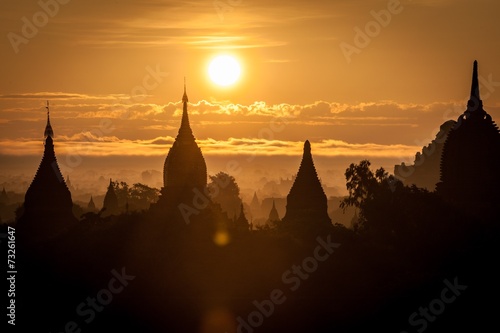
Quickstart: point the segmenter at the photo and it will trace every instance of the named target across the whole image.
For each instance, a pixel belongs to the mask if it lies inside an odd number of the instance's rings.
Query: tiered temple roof
[[[182,98],[183,106],[183,110],[181,124],[176,138],[172,146],[169,151],[164,164],[164,174],[163,172],[164,184],[158,204],[159,208],[177,207],[178,204],[183,203],[190,205],[196,189],[203,193],[207,183],[207,170],[205,161],[201,150],[198,146],[190,126],[187,107],[188,101],[186,90],[186,86],[184,83],[184,93]]]
[[[466,206],[473,203],[477,210],[492,210],[497,204],[500,197],[500,132],[492,118],[483,108],[483,104],[480,98],[477,61],[474,62],[470,98],[467,105],[467,110],[458,118],[457,123],[450,132],[444,145],[441,163],[441,180],[437,187],[438,192],[448,201],[461,206]]]
[[[60,171],[55,153],[53,141],[54,133],[50,121],[49,107],[47,101],[47,122],[44,133],[45,140],[43,157],[34,178],[25,195],[25,199],[23,207],[23,213],[18,222],[18,225],[23,228],[30,229],[31,234],[40,233],[46,236],[52,236],[57,234],[73,223],[77,221],[72,212],[73,204],[70,192]]]
[[[308,224],[316,226],[325,226],[331,224],[331,220],[328,215],[327,210],[327,199],[319,179],[312,158],[310,141],[305,141],[304,147],[303,156],[297,175],[290,191],[287,197],[286,213],[283,219],[283,224],[286,225]]]

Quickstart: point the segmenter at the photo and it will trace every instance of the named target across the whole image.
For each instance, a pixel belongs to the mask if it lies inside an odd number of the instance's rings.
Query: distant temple
[[[273,204],[269,214],[268,218],[266,222],[267,224],[271,224],[276,223],[280,221],[279,215],[275,205],[275,201],[273,199]]]
[[[255,191],[252,200],[250,204],[250,207],[253,218],[257,218],[260,217],[261,213],[261,205],[257,196],[256,192]]]
[[[282,221],[284,226],[291,227],[300,225],[314,227],[331,225],[331,221],[327,211],[327,199],[317,174],[313,161],[311,153],[311,146],[309,141],[305,141],[304,147],[303,156],[297,175],[290,191],[287,197],[286,213]]]
[[[90,211],[95,211],[96,209],[96,208],[95,204],[93,200],[93,197],[91,196],[90,200],[87,206],[87,210]]]
[[[192,199],[197,190],[203,193],[207,185],[207,170],[205,161],[201,151],[197,144],[189,123],[187,108],[188,99],[186,91],[186,86],[184,83],[184,93],[182,98],[183,106],[183,110],[181,124],[176,138],[172,146],[169,151],[164,164],[164,170],[163,174],[164,182],[160,197],[156,206],[161,209],[177,209],[178,204],[183,203],[187,205],[192,205]]]
[[[25,230],[34,237],[42,238],[55,236],[77,221],[72,211],[73,205],[71,194],[60,171],[55,154],[53,141],[54,133],[50,123],[49,106],[47,101],[47,122],[44,134],[45,140],[43,157],[33,180],[26,193],[21,215],[17,224],[19,228]]]
[[[492,118],[484,109],[480,98],[477,61],[474,61],[471,91],[466,111],[458,119],[456,124],[450,132],[444,146],[441,163],[441,174],[440,181],[437,186],[437,192],[451,203],[466,209],[470,213],[477,213],[481,215],[488,215],[496,210],[500,199],[500,132]]]
[[[236,230],[241,231],[247,231],[250,229],[250,225],[244,213],[244,209],[243,202],[240,207],[240,212],[239,217],[234,220],[234,226]]]
[[[5,189],[5,187],[4,186],[1,193],[0,191],[0,204],[8,205],[7,204],[9,203],[9,199],[7,193]]]
[[[410,186],[415,185],[421,188],[425,188],[430,191],[434,191],[437,182],[439,182],[440,172],[441,157],[444,145],[449,132],[456,122],[452,120],[450,120],[443,123],[440,127],[440,129],[435,138],[427,146],[423,147],[422,151],[416,153],[414,163],[411,165],[407,165],[403,163],[394,167],[394,175],[406,185]]]
[[[103,201],[103,216],[116,215],[119,213],[118,200],[118,199],[114,190],[114,188],[112,180],[110,179],[109,185]]]

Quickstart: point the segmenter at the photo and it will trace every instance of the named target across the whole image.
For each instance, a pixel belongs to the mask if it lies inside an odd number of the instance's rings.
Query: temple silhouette
[[[258,217],[260,214],[260,209],[261,209],[259,200],[257,196],[257,194],[254,190],[254,194],[251,201],[250,206],[252,214],[254,217]]]
[[[5,189],[5,187],[3,187],[2,191],[0,193],[0,204],[8,204],[9,200],[7,193]]]
[[[477,65],[474,61],[470,99],[465,112],[456,121],[450,120],[441,125],[440,130],[435,139],[417,154],[413,165],[396,165],[394,172],[406,185],[414,184],[432,191],[436,183],[436,191],[447,201],[458,206],[474,205],[475,209],[487,214],[492,213],[499,199],[500,179],[500,132],[489,114],[484,111],[480,97]],[[197,197],[199,207],[201,199],[205,208],[217,209],[207,194],[207,167],[201,150],[197,144],[189,123],[187,87],[184,81],[182,117],[177,136],[165,159],[163,174],[163,184],[158,201],[149,209],[154,215],[171,220],[182,219],[186,220],[186,216],[198,215],[200,209],[194,201]],[[43,228],[46,232],[56,234],[77,220],[72,212],[72,202],[68,175],[66,183],[60,172],[54,150],[53,138],[54,133],[50,123],[49,107],[47,102],[47,123],[44,134],[45,146],[43,157],[37,172],[26,194],[24,205],[20,211],[19,227],[35,225],[34,229]],[[280,220],[277,207],[281,209],[283,202],[272,201],[272,208],[262,209],[266,200],[271,207],[270,199],[264,199],[261,205],[255,191],[249,211],[253,223],[255,218],[261,216],[266,223],[275,222],[285,227],[307,226],[311,228],[331,225],[326,194],[315,170],[309,141],[305,141],[302,160],[297,175],[292,178],[293,183],[286,199],[286,210],[284,217]],[[121,214],[113,183],[111,179],[103,202],[103,216]],[[239,214],[230,221],[239,230],[248,230],[249,223],[241,206]],[[91,211],[96,210],[92,196],[87,208]],[[440,180],[437,175],[439,167]]]
[[[56,236],[78,221],[72,213],[73,205],[71,194],[60,171],[55,153],[53,140],[54,134],[50,121],[50,115],[49,104],[47,101],[47,122],[44,133],[44,151],[42,159],[33,180],[26,193],[21,215],[17,223],[18,228],[21,230],[29,229],[29,234],[41,238],[48,238]]]
[[[116,215],[120,213],[118,203],[118,199],[115,192],[112,180],[111,178],[110,180],[107,191],[103,200],[103,212],[102,216]]]
[[[185,81],[184,83],[184,92],[182,97],[183,109],[181,123],[177,136],[165,160],[163,174],[164,185],[160,192],[160,196],[158,202],[152,206],[153,210],[157,212],[171,212],[178,211],[178,205],[182,203],[186,205],[192,205],[193,196],[198,192],[203,193],[207,185],[207,167],[201,150],[198,146],[190,126],[187,107],[188,101]]]
[[[245,215],[244,211],[244,207],[243,202],[240,206],[240,212],[238,218],[234,219],[234,229],[241,232],[247,231],[251,229],[250,226],[250,224],[248,220]]]
[[[477,61],[474,61],[470,95],[466,111],[458,117],[457,123],[450,131],[443,148],[441,167],[440,181],[437,185],[436,190],[444,199],[456,206],[466,210],[472,214],[486,216],[493,214],[500,199],[500,132],[492,118],[483,108],[483,104],[480,98]]]
[[[280,220],[278,212],[275,205],[275,200],[273,200],[272,208],[271,209],[269,213],[268,218],[266,222],[267,224],[272,225],[279,222]]]
[[[91,196],[89,202],[87,205],[87,210],[92,212],[96,210],[96,208],[92,195]]]
[[[304,226],[311,227],[322,227],[331,225],[331,221],[327,211],[327,199],[316,171],[312,158],[310,141],[306,140],[304,146],[302,160],[297,175],[290,191],[287,197],[286,213],[282,220],[283,226],[293,228]]]

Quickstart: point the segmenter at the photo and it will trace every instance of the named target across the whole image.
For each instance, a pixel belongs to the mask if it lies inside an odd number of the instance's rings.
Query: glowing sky
[[[445,120],[457,118],[465,109],[474,58],[479,61],[481,91],[485,109],[498,122],[500,118],[500,46],[498,19],[500,4],[497,0],[417,0],[387,1],[369,0],[281,1],[244,0],[170,1],[47,0],[35,1],[3,1],[0,5],[1,64],[0,97],[0,173],[7,159],[23,155],[41,156],[41,142],[46,116],[44,110],[45,99],[51,101],[51,118],[55,133],[56,151],[59,155],[100,156],[165,156],[177,133],[180,117],[183,77],[187,77],[191,126],[205,155],[301,155],[303,141],[309,138],[316,156],[350,156],[354,163],[362,158],[389,157],[403,161],[429,142]],[[210,82],[207,72],[209,60],[219,53],[231,54],[241,62],[241,79],[231,87],[219,87]]]

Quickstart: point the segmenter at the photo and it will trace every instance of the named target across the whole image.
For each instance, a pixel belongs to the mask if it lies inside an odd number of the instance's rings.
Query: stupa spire
[[[46,127],[44,132],[44,136],[45,138],[49,137],[53,138],[54,135],[53,130],[50,123],[50,114],[49,105],[49,101],[46,102],[47,118],[47,122]]]
[[[107,191],[104,198],[103,203],[103,208],[105,208],[105,210],[103,214],[103,216],[116,215],[119,213],[118,204],[118,199],[114,190],[114,185],[112,180],[110,177],[110,180]]]
[[[184,93],[182,99],[183,107],[183,111],[181,123],[177,136],[169,151],[164,163],[163,176],[163,185],[162,194],[158,202],[158,207],[162,207],[170,209],[174,207],[179,213],[178,204],[182,202],[192,202],[193,194],[193,189],[197,188],[202,192],[207,183],[207,173],[205,161],[201,151],[197,144],[189,123],[187,108],[188,97],[186,91],[186,85],[184,82]]]
[[[478,63],[476,59],[473,64],[473,71],[471,89],[471,100],[474,96],[475,97],[479,100],[480,99],[479,92],[478,73]]]
[[[49,104],[48,100],[46,105],[47,113],[47,123],[44,134],[45,138],[44,151],[42,159],[34,177],[25,195],[24,207],[24,211],[18,222],[18,226],[22,229],[29,230],[29,235],[41,239],[58,235],[73,223],[78,222],[72,212],[73,206],[71,193],[66,184],[58,165],[55,153],[53,139],[53,131],[50,123],[49,112]]]
[[[244,211],[244,207],[242,202],[240,208],[240,213],[238,218],[235,217],[235,228],[241,231],[248,231],[250,226],[249,227],[249,223],[246,217]]]
[[[287,201],[286,214],[283,220],[285,224],[304,224],[327,225],[332,223],[327,213],[327,199],[316,171],[313,161],[310,142],[307,139],[304,144],[302,160],[296,177],[294,182],[287,197]]]
[[[93,200],[93,197],[92,194],[89,202],[87,206],[87,209],[91,211],[94,211],[96,208],[95,204]]]
[[[478,63],[476,59],[473,64],[473,70],[471,86],[470,98],[467,105],[467,111],[471,111],[482,110],[483,104],[482,106],[482,102],[480,98],[479,86],[478,75]]]
[[[484,109],[480,99],[477,61],[475,60],[473,70],[470,101],[469,99],[466,112],[458,117],[456,124],[448,133],[441,156],[440,181],[436,186],[436,190],[445,200],[473,216],[488,217],[495,221],[494,214],[498,213],[497,205],[500,198],[500,175],[498,171],[500,167],[500,132],[492,117]]]
[[[184,77],[184,91],[182,99],[183,105],[183,111],[182,116],[181,125],[179,129],[178,136],[177,138],[187,139],[190,140],[194,140],[194,136],[190,127],[189,119],[188,115],[187,108],[188,99],[186,91],[186,80]]]
[[[182,99],[182,103],[183,101],[184,105],[188,102],[188,99],[186,91],[186,79],[184,76],[184,93]]]
[[[279,217],[279,215],[276,208],[275,204],[275,200],[273,199],[272,207],[269,214],[268,218],[268,222],[276,222],[280,220]]]

